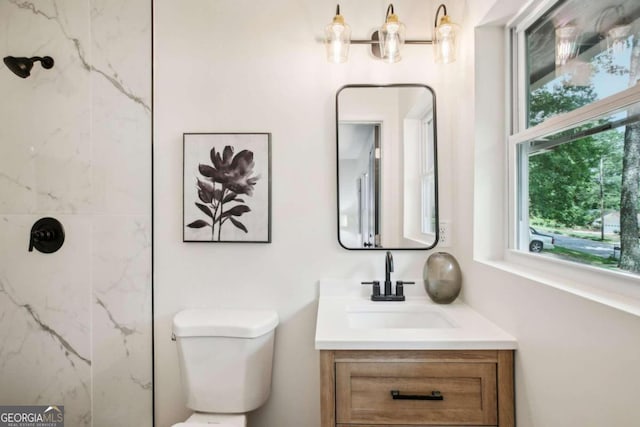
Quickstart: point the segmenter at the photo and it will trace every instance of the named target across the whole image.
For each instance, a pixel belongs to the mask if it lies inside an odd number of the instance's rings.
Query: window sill
[[[606,271],[596,268],[559,260],[550,259],[540,255],[519,252],[510,249],[505,255],[505,260],[496,260],[484,259],[476,257],[475,261],[480,263],[535,282],[544,285],[602,304],[636,316],[640,317],[640,278],[629,274]]]

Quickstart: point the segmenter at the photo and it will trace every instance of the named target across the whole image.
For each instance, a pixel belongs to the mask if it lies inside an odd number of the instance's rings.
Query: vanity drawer
[[[337,362],[335,366],[336,384],[336,424],[439,425],[474,426],[487,425],[497,425],[496,363],[443,363],[421,362]],[[422,400],[426,396],[435,397],[442,396],[442,400]],[[392,391],[399,396],[393,398]]]

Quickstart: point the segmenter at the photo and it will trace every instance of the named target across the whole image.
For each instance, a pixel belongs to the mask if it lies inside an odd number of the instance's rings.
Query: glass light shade
[[[450,63],[456,61],[457,45],[457,34],[459,30],[459,26],[451,22],[447,14],[441,18],[439,25],[435,28],[434,47],[435,50],[434,57],[436,63]]]
[[[344,21],[343,17],[337,14],[334,18],[332,23],[326,26],[325,31],[325,42],[327,53],[327,60],[334,63],[343,63],[347,61],[351,37],[351,29]]]
[[[578,53],[578,40],[580,33],[578,28],[573,25],[569,25],[555,29],[556,38],[556,60],[555,62],[557,66],[565,65],[570,60],[576,57]]]
[[[380,49],[382,60],[389,63],[394,63],[401,60],[401,50],[405,40],[405,26],[400,22],[395,14],[389,14],[386,21],[379,31],[379,35]]]
[[[616,54],[622,53],[626,50],[627,46],[627,42],[631,29],[631,25],[616,25],[608,31],[606,36],[607,42],[607,48]]]

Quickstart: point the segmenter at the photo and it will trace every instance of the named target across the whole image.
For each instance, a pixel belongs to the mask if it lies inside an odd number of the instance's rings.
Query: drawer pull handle
[[[440,391],[432,391],[430,395],[412,395],[402,394],[397,390],[391,390],[391,395],[393,400],[423,400],[436,401],[440,401],[444,400],[444,396],[442,395]]]

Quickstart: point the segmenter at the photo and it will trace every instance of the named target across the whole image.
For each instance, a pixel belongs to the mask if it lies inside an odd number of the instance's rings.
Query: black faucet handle
[[[379,296],[380,294],[380,281],[371,281],[369,282],[361,282],[362,285],[373,285],[372,290],[372,296]]]
[[[404,285],[409,284],[415,284],[415,282],[409,281],[403,281],[400,280],[396,281],[395,291],[395,295],[398,297],[404,297]]]

